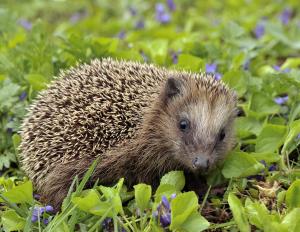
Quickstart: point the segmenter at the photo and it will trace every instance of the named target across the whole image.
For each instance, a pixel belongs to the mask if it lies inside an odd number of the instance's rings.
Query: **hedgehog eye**
[[[219,141],[223,141],[225,137],[226,136],[225,131],[226,130],[222,129],[219,135]]]
[[[179,129],[182,131],[187,131],[189,129],[190,125],[190,124],[189,120],[185,119],[181,119],[183,120],[180,120],[179,125]]]

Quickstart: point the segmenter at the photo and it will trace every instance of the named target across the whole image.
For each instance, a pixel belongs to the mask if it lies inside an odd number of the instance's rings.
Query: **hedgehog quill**
[[[42,91],[31,106],[21,128],[20,161],[23,169],[32,180],[37,190],[47,202],[51,204],[58,210],[75,176],[82,177],[91,164],[96,158],[100,157],[91,181],[99,180],[102,185],[112,185],[124,176],[126,185],[130,187],[140,182],[150,184],[154,187],[158,186],[160,178],[166,173],[172,170],[184,170],[186,177],[187,188],[198,192],[203,185],[202,175],[214,168],[218,161],[223,160],[226,154],[234,145],[233,123],[236,116],[236,94],[225,85],[209,74],[170,70],[153,65],[127,61],[117,61],[110,58],[100,60],[96,59],[89,64],[84,64],[61,73],[60,77],[55,79],[46,90]]]

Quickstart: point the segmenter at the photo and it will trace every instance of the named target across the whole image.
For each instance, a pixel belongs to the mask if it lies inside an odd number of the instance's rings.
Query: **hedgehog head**
[[[219,160],[222,160],[234,144],[234,135],[233,124],[236,113],[237,98],[234,92],[221,82],[216,80],[213,76],[206,74],[194,74],[186,73],[185,75],[179,74],[168,78],[160,93],[160,104],[156,107],[159,112],[160,128],[165,133],[158,133],[162,136],[161,141],[167,148],[169,158],[175,160],[189,170],[195,173],[205,173],[215,167]]]

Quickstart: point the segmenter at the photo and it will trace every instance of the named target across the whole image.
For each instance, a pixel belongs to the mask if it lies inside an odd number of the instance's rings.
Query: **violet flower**
[[[133,16],[137,15],[137,10],[134,6],[130,6],[129,9],[129,13],[130,11],[131,16]]]
[[[162,196],[162,198],[161,202],[158,206],[156,211],[153,212],[153,216],[157,219],[159,218],[159,221],[162,227],[164,228],[168,227],[171,223],[171,213],[170,204],[166,196]],[[177,197],[176,196],[176,195],[174,196],[172,193],[173,197]]]
[[[38,218],[42,218],[44,213],[46,212],[48,213],[53,212],[54,209],[53,208],[51,205],[48,205],[44,207],[36,206],[34,207],[32,215],[31,221],[34,222],[38,221]],[[49,219],[45,220],[47,218],[43,218],[43,222],[46,223],[44,222],[48,223],[49,221]]]
[[[74,24],[81,20],[82,18],[86,17],[88,13],[87,12],[86,10],[80,10],[82,11],[78,11],[71,15],[71,17],[69,19],[70,22]]]
[[[244,62],[243,67],[244,70],[249,70],[250,63],[250,59],[248,59]]]
[[[26,99],[27,95],[27,94],[24,90],[24,93],[23,91],[19,97],[19,100],[22,101],[25,99]]]
[[[171,52],[171,56],[172,62],[173,64],[177,64],[178,62],[178,57],[181,52],[181,50],[176,51],[178,52],[173,51]]]
[[[20,19],[18,22],[20,26],[21,25],[25,30],[30,31],[32,28],[32,23],[30,22],[26,19],[22,19],[24,18]]]
[[[161,23],[164,24],[166,24],[170,22],[171,18],[170,14],[169,13],[165,11],[165,7],[162,3],[158,3],[155,5],[156,15],[156,20]]]
[[[273,65],[273,69],[278,72],[285,73],[287,73],[291,71],[289,68],[286,68],[282,70],[280,66],[278,65]]]
[[[137,29],[142,29],[146,26],[145,25],[143,20],[140,20],[136,22],[135,27]]]
[[[289,98],[287,94],[286,96],[280,97],[278,97],[274,98],[274,102],[279,105],[281,105],[285,104],[288,100]]]
[[[222,77],[222,75],[220,73],[216,72],[217,68],[217,64],[216,63],[212,63],[210,64],[206,64],[205,68],[207,73],[211,73],[215,75],[214,76],[216,80],[220,80]]]
[[[277,169],[277,165],[275,164],[274,164],[270,165],[270,167],[268,169],[268,171],[276,171]]]
[[[215,73],[217,68],[217,64],[215,63],[211,63],[213,64],[206,64],[205,68],[206,66],[206,72],[211,73]]]
[[[296,139],[298,139],[299,141],[300,137],[300,133],[298,134]]]
[[[110,230],[113,225],[113,223],[112,218],[107,217],[102,223],[102,228],[103,226],[104,231],[112,231]]]
[[[176,5],[173,0],[166,0],[167,5],[168,7],[171,11],[175,11],[176,9]]]
[[[123,30],[121,31],[117,34],[117,37],[122,40],[125,38],[126,34],[127,33]]]
[[[280,20],[282,24],[287,25],[289,22],[292,16],[292,12],[291,9],[286,8],[286,9],[283,10],[279,17]]]
[[[263,23],[261,22],[257,23],[257,24],[254,30],[253,31],[254,34],[257,39],[259,39],[264,36],[265,32],[265,27]]]

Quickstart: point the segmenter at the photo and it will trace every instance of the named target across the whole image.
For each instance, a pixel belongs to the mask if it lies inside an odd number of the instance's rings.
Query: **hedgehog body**
[[[41,92],[30,108],[29,112],[23,123],[21,130],[22,141],[20,146],[22,167],[26,173],[32,180],[38,191],[51,203],[58,209],[73,179],[78,174],[80,178],[93,161],[100,156],[100,160],[93,176],[94,181],[99,178],[101,184],[114,184],[120,177],[125,177],[126,183],[130,186],[139,182],[144,182],[156,186],[161,176],[168,171],[179,169],[198,176],[199,172],[204,173],[215,166],[218,160],[223,159],[225,154],[233,145],[233,138],[232,123],[235,116],[236,103],[235,94],[221,82],[216,81],[212,75],[169,70],[152,65],[123,61],[116,61],[109,58],[100,60],[96,59],[89,64],[81,65],[64,72],[50,84],[49,88]]]

